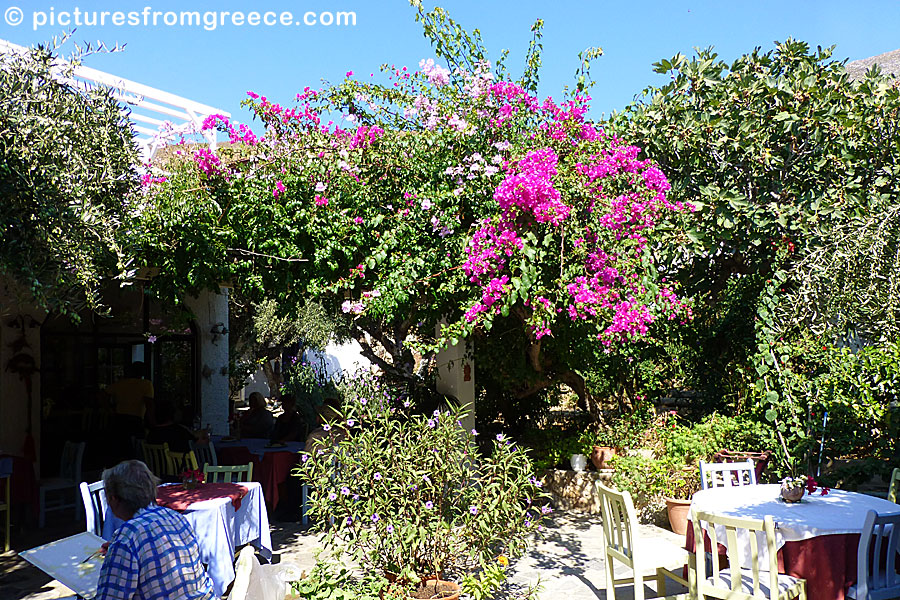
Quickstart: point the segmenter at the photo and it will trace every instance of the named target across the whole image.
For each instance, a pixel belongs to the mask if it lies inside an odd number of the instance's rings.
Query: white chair
[[[860,537],[857,560],[857,583],[848,590],[846,596],[856,600],[886,600],[900,597],[900,573],[898,573],[896,560],[900,549],[900,514],[879,514],[870,509],[867,515]],[[883,561],[882,556],[887,557]]]
[[[41,479],[39,483],[39,527],[43,528],[45,524],[45,518],[46,512],[71,508],[75,508],[75,519],[79,519],[81,504],[78,500],[76,491],[81,480],[82,459],[86,443],[65,441],[60,462],[60,477]],[[48,503],[47,493],[58,493],[58,498],[54,501]],[[73,497],[71,501],[67,498],[70,489]]]
[[[752,461],[725,463],[710,463],[700,460],[701,489],[720,487],[729,487],[749,485],[757,485],[755,466]]]
[[[606,567],[606,600],[615,600],[615,585],[629,583],[634,585],[634,600],[644,600],[644,575],[652,572],[651,577],[655,577],[657,584],[657,593],[659,597],[665,596],[667,577],[685,586],[689,583],[674,571],[662,566],[651,565],[647,557],[649,548],[642,549],[642,545],[636,534],[635,525],[638,521],[632,499],[628,492],[620,492],[606,487],[598,482],[597,490],[601,498],[601,506],[603,527],[604,559]],[[688,554],[682,549],[672,545],[673,561],[682,565],[688,562]],[[632,577],[615,578],[615,560],[632,570]],[[669,598],[680,598],[684,595],[666,597]],[[655,554],[659,555],[658,548],[654,548]]]
[[[806,599],[806,580],[778,573],[774,520],[770,515],[761,520],[727,517],[701,511],[692,511],[696,564],[696,571],[692,573],[692,588],[696,588],[695,598],[703,600],[707,597],[731,600],[788,600],[792,598]],[[721,569],[719,552],[705,552],[705,534],[709,536],[711,548],[718,548],[719,543],[726,547],[729,568]],[[698,574],[712,573],[710,577],[701,579]],[[711,561],[711,569],[707,570],[706,559]]]
[[[85,511],[86,521],[86,531],[91,532],[98,536],[102,536],[106,513],[108,506],[106,501],[104,484],[102,480],[89,484],[86,482],[81,482],[79,487]]]

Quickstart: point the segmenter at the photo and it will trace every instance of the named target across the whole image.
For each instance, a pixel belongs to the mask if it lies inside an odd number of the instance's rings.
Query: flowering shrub
[[[519,79],[485,58],[485,51],[439,9],[427,14],[414,3],[439,56],[419,61],[419,69],[385,64],[380,75],[348,73],[343,81],[323,89],[304,88],[290,107],[250,91],[244,103],[265,126],[265,135],[250,138],[238,123],[213,115],[203,127],[220,129],[230,140],[218,150],[219,163],[204,153],[177,155],[165,181],[149,186],[150,207],[140,215],[148,231],[150,260],[165,274],[151,283],[158,288],[181,272],[189,272],[191,287],[239,278],[244,291],[278,296],[285,308],[311,297],[347,317],[366,357],[386,371],[412,379],[421,377],[437,349],[447,342],[489,333],[498,317],[510,317],[525,331],[524,344],[509,354],[511,362],[524,356],[547,388],[596,364],[596,353],[613,352],[649,334],[654,323],[688,319],[690,312],[657,267],[654,254],[691,213],[691,205],[667,200],[667,179],[652,161],[638,159],[639,149],[586,120],[590,97],[580,90],[557,100],[536,96],[538,56],[530,56],[528,71]],[[189,250],[199,235],[210,255],[195,259]],[[177,259],[189,268],[163,268]],[[568,339],[588,339],[589,343],[567,344]],[[192,243],[173,244],[187,234]],[[332,122],[325,115],[342,115]]]
[[[409,414],[410,402],[372,376],[362,376],[347,383],[342,420],[324,425],[328,428],[342,428],[350,433],[332,448],[317,448],[313,454],[304,454],[295,475],[310,484],[310,511],[325,532],[326,546],[349,555],[368,571],[407,583],[416,582],[419,576],[436,573],[463,577],[471,586],[495,588],[502,582],[496,569],[524,552],[527,539],[540,528],[543,516],[550,512],[525,452],[501,434],[492,441],[492,452],[485,458],[478,453],[475,443],[476,432],[462,430],[460,409],[437,410],[427,415]]]

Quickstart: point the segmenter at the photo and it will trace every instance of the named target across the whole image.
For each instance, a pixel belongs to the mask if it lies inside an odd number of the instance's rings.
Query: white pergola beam
[[[70,84],[86,90],[96,86],[110,87],[114,99],[131,107],[130,116],[136,141],[141,148],[144,161],[150,161],[168,130],[176,132],[196,133],[202,135],[212,150],[216,150],[216,130],[201,131],[203,120],[210,115],[219,114],[230,119],[231,113],[174,94],[82,65],[77,65],[72,69],[75,79],[60,77]],[[29,49],[0,39],[0,53],[26,53]],[[61,70],[65,63],[61,59],[57,67]],[[158,129],[146,127],[138,123],[153,125]]]

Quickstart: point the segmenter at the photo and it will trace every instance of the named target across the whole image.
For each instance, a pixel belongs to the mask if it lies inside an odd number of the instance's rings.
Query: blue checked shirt
[[[212,584],[200,561],[198,544],[189,523],[181,514],[161,506],[151,505],[140,510],[119,528],[109,546],[100,574],[96,600],[210,600],[216,598]]]

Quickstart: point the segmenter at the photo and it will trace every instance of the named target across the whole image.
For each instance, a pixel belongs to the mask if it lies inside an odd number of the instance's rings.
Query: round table
[[[832,490],[825,496],[818,491],[804,496],[801,502],[793,504],[781,501],[779,484],[706,489],[695,493],[692,499],[691,510],[710,512],[719,515],[759,519],[769,515],[775,519],[779,569],[782,573],[806,579],[809,600],[843,600],[848,587],[856,581],[857,562],[856,558],[860,535],[868,510],[874,510],[880,513],[900,513],[900,505],[873,496],[840,490]],[[693,528],[689,526],[687,534],[688,549],[693,551]]]

